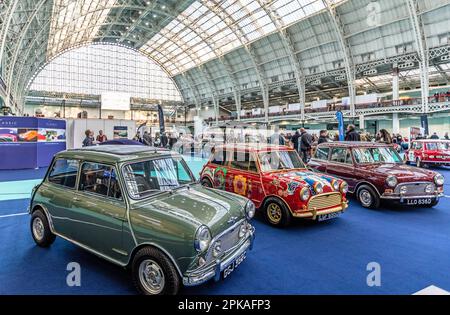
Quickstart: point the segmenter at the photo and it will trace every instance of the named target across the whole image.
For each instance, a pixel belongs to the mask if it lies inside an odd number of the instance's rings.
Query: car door
[[[74,195],[73,200],[74,206],[72,216],[76,222],[77,227],[76,236],[77,241],[101,253],[118,260],[129,254],[123,249],[122,242],[122,235],[123,225],[127,222],[126,209],[126,205],[123,199],[122,193],[116,169],[111,165],[102,164],[93,162],[84,162],[81,166],[78,190]]]
[[[330,175],[338,177],[346,181],[352,191],[355,185],[355,169],[351,149],[343,147],[333,147],[331,149],[329,161],[326,167],[326,173]]]
[[[72,159],[59,158],[53,161],[46,179],[43,183],[40,191],[43,198],[45,200],[44,205],[47,209],[50,215],[54,229],[57,233],[72,239],[76,230],[73,225],[71,214],[73,203],[73,195],[76,190],[78,172],[80,163],[78,160]]]
[[[417,142],[412,142],[410,148],[407,153],[407,161],[415,163],[415,153]]]
[[[263,196],[261,181],[257,166],[256,158],[253,153],[241,150],[234,150],[232,159],[229,164],[230,165],[228,175],[229,191],[251,199],[257,206],[261,203]]]

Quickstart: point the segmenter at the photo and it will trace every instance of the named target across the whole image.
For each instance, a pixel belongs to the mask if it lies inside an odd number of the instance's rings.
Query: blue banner
[[[336,116],[336,118],[338,122],[339,137],[339,141],[343,141],[345,140],[345,136],[344,119],[343,114],[341,111],[337,111]]]
[[[429,130],[428,115],[422,115],[421,118],[421,126],[424,130],[424,136],[429,136],[430,134],[429,135]]]
[[[0,169],[22,169],[42,167],[47,167],[55,153],[66,149],[66,122],[63,120],[47,119],[28,117],[5,116],[0,118]]]

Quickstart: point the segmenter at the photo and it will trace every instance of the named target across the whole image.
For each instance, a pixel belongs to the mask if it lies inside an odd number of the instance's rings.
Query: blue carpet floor
[[[411,294],[431,285],[450,291],[450,198],[443,198],[438,206],[433,209],[409,208],[399,208],[372,210],[363,209],[353,199],[347,213],[335,220],[319,224],[307,221],[296,221],[294,225],[284,230],[271,228],[258,216],[254,221],[257,231],[254,250],[248,254],[247,260],[226,280],[218,283],[210,282],[202,286],[183,289],[181,293],[188,294]],[[50,249],[36,248],[29,233],[29,216],[1,217],[6,214],[22,213],[26,210],[28,199],[0,201],[0,295],[1,294],[135,294],[127,272],[61,239],[57,239]],[[81,266],[81,287],[67,287],[66,282],[66,265],[71,262],[78,262]],[[381,287],[368,287],[366,283],[366,265],[374,261],[381,265]],[[450,170],[438,169],[447,178],[446,193],[450,192]]]

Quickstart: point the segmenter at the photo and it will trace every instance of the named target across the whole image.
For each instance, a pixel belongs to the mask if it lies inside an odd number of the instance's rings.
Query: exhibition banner
[[[0,118],[0,169],[21,169],[43,167],[48,166],[54,154],[66,149],[66,137],[65,135],[66,125],[64,120],[45,119],[30,117],[5,116]]]
[[[165,124],[163,110],[161,106],[162,105],[158,105],[158,115],[159,119],[160,135],[162,135],[165,131]]]
[[[128,139],[128,127],[126,126],[114,126],[113,129],[113,138],[116,139]]]
[[[336,114],[336,118],[338,122],[339,137],[339,141],[344,141],[345,139],[344,121],[343,113],[340,111],[339,110]]]

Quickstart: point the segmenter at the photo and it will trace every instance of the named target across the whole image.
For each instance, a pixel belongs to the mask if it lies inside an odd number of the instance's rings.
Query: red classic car
[[[421,169],[403,164],[403,160],[391,145],[360,142],[333,142],[319,145],[315,155],[308,165],[312,168],[329,175],[336,176],[348,182],[349,192],[355,194],[360,203],[367,208],[379,208],[381,200],[395,201],[405,205],[421,205],[427,207],[435,206],[443,194],[444,177],[440,174],[435,172]]]
[[[410,148],[405,155],[405,159],[407,163],[415,163],[417,167],[425,167],[438,165],[445,166],[450,166],[450,140],[434,140],[428,139],[426,140],[413,140]]]
[[[201,181],[204,186],[221,189],[244,196],[252,200],[258,209],[262,209],[268,222],[275,226],[285,226],[289,224],[292,218],[306,218],[321,221],[332,219],[340,215],[348,207],[346,196],[348,186],[346,182],[336,178],[308,171],[295,150],[282,146],[275,146],[259,144],[249,145],[233,145],[217,146],[214,150],[209,161],[204,167],[201,173]]]

